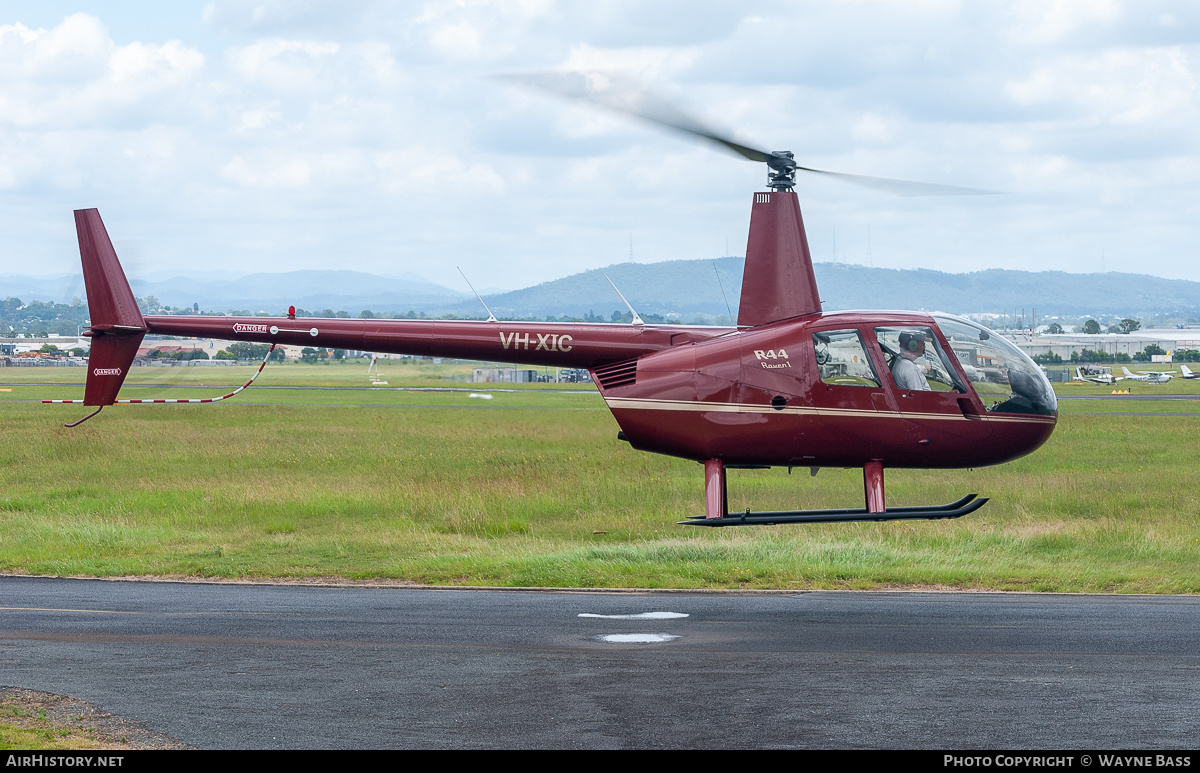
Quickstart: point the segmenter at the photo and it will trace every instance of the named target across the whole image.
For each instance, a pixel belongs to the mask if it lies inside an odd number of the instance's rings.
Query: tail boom
[[[705,340],[734,331],[729,327],[530,322],[493,322],[450,320],[403,320],[267,317],[206,317],[180,316],[146,316],[145,321],[149,333],[322,348],[335,348],[385,353],[456,358],[555,367],[592,368],[633,358],[689,342]]]

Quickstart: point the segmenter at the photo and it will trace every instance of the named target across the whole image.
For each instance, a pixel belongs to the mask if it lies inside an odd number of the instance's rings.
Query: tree
[[[1119,324],[1119,332],[1126,334],[1128,334],[1140,329],[1141,325],[1139,321],[1129,318],[1124,318]]]
[[[269,348],[269,344],[255,344],[247,342],[236,342],[228,346],[228,351],[241,361],[243,359],[248,360],[261,359],[266,355]]]
[[[56,345],[51,344],[47,343],[42,346],[39,350],[39,352],[46,353],[57,353],[60,351]]]
[[[237,356],[227,350],[223,349],[216,352],[214,359],[219,360],[238,360]]]
[[[1090,319],[1083,325],[1083,333],[1091,335],[1101,334],[1101,329],[1100,325],[1095,319]]]
[[[1150,343],[1144,347],[1143,352],[1148,355],[1152,356],[1157,355],[1164,355],[1168,353],[1160,346],[1154,343]]]
[[[1063,327],[1058,323],[1053,323],[1048,327],[1047,332],[1049,334],[1060,334],[1064,333]]]

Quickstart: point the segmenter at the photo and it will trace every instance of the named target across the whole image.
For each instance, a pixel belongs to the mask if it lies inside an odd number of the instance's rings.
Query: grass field
[[[673,522],[703,509],[700,465],[633,451],[615,438],[617,426],[590,385],[560,394],[533,390],[494,392],[490,401],[466,393],[368,389],[364,367],[269,365],[257,386],[227,403],[209,406],[114,406],[73,431],[60,425],[83,415],[83,406],[43,406],[36,400],[79,396],[83,369],[0,369],[0,395],[0,571],[59,575],[390,578],[424,583],[529,586],[832,588],[935,586],[1053,591],[1200,592],[1200,496],[1196,484],[1200,401],[1063,401],[1059,427],[1045,447],[1016,463],[972,471],[893,471],[888,477],[889,505],[935,504],[972,492],[993,498],[981,511],[956,521],[820,525],[713,530],[675,526]],[[781,509],[861,506],[861,471],[825,469],[815,478],[776,470],[731,472],[730,509]],[[124,397],[210,396],[200,385],[241,384],[253,368],[134,368]],[[485,388],[444,379],[469,366],[393,366],[382,364],[390,386]],[[1194,382],[1174,381],[1164,387],[1134,386],[1135,394],[1200,391]],[[1059,387],[1062,394],[1109,394],[1105,387]],[[262,388],[362,386],[352,390]]]

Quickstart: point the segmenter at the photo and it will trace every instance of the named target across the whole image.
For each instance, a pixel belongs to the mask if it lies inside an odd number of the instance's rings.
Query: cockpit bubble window
[[[913,391],[956,392],[967,392],[949,358],[930,328],[926,326],[875,327],[878,342],[886,357],[893,380],[899,388]]]
[[[813,336],[814,351],[820,372],[820,379],[824,384],[837,385],[879,387],[880,382],[867,354],[859,331],[853,329],[815,332]]]
[[[1020,413],[1046,415],[1057,415],[1057,399],[1046,376],[1032,360],[1014,344],[1000,335],[966,319],[939,314],[934,316],[940,329],[950,344],[965,373],[989,411],[1000,413]]]

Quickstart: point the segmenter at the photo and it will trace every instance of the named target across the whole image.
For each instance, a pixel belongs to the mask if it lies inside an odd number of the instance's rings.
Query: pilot
[[[894,379],[900,388],[917,391],[930,391],[930,387],[920,367],[916,365],[915,361],[924,355],[925,349],[926,334],[922,332],[910,332],[906,331],[899,334],[899,341],[900,353],[895,359],[891,368]]]

